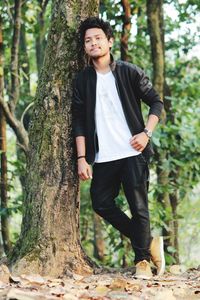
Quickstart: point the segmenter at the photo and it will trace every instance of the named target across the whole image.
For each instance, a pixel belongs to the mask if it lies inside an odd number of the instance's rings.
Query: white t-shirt
[[[123,158],[137,155],[141,153],[133,148],[130,144],[131,133],[126,121],[123,110],[121,102],[116,88],[115,79],[111,71],[105,74],[101,74],[97,72],[96,100],[95,117],[96,125],[99,147],[99,151],[100,152],[96,153],[95,162],[106,162]]]

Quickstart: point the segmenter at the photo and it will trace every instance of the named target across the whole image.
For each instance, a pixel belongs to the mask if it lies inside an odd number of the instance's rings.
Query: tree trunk
[[[172,219],[170,222],[170,243],[169,243],[176,251],[169,254],[172,255],[178,265],[179,261],[179,252],[178,231],[178,215],[177,211],[178,203],[178,195],[177,190],[172,189],[174,190],[173,191],[169,193],[170,204],[171,206]],[[175,118],[171,103],[172,102],[166,99],[165,104],[165,108],[167,115],[168,119],[170,120],[171,124],[174,124]],[[178,186],[177,179],[179,178],[180,174],[180,167],[177,166],[176,169],[171,170],[169,174],[170,181],[173,182],[174,186],[176,187]],[[165,96],[171,97],[171,92],[170,88],[165,81]],[[177,151],[175,149],[172,151],[170,151],[170,156],[173,157],[177,157],[178,155]],[[176,137],[177,145],[177,149],[179,149],[180,138]]]
[[[148,25],[150,36],[151,46],[151,50],[153,66],[153,84],[155,88],[159,94],[162,100],[164,97],[164,39],[163,16],[163,0],[147,0],[147,7]],[[165,168],[163,168],[163,163],[166,159],[167,155],[167,151],[163,149],[158,151],[156,151],[157,167],[157,183],[160,188],[158,191],[158,200],[162,205],[165,212],[170,206],[169,192],[163,189],[167,187],[169,183],[169,171]],[[164,228],[163,233],[165,236],[165,243],[166,249],[170,242],[170,229],[169,231]],[[166,113],[164,109],[161,116],[161,123],[164,124],[166,123]],[[165,219],[165,224],[166,222],[169,228],[169,220]]]
[[[121,0],[121,2],[124,14],[123,17],[123,22],[121,38],[121,60],[125,61],[129,61],[128,50],[128,43],[130,34],[131,26],[131,8],[130,1],[126,0]],[[124,254],[122,258],[122,267],[127,267],[126,255]],[[124,247],[125,249],[124,237],[120,232],[121,245],[123,249]]]
[[[122,262],[121,267],[124,268],[128,266],[126,259],[126,254],[125,254],[127,249],[126,248],[128,247],[126,247],[124,239],[124,235],[120,233],[121,244],[121,248],[124,248],[124,253],[122,257]]]
[[[141,37],[140,36],[142,35],[143,31],[143,29],[140,24],[141,14],[142,16],[142,10],[141,6],[138,7],[137,16],[137,36]]]
[[[19,66],[18,68],[19,60],[19,43],[20,39],[21,19],[21,0],[15,0],[14,15],[14,26],[12,42],[11,55],[11,88],[10,103],[9,103],[11,111],[14,112],[15,108],[16,105],[19,98],[19,83],[20,85],[19,78]]]
[[[123,9],[124,14],[123,15],[123,24],[121,38],[121,59],[125,61],[128,61],[128,41],[130,33],[131,27],[131,10],[130,1],[126,0],[121,0],[121,2]]]
[[[4,250],[6,254],[11,250],[11,245],[9,233],[9,223],[7,211],[7,205],[8,199],[7,192],[8,188],[7,179],[7,167],[6,146],[6,122],[1,105],[0,107],[0,169],[1,173],[0,186],[1,210],[2,214],[1,215],[1,230]],[[0,71],[0,97],[3,98],[3,89],[4,85],[3,72],[3,46],[2,25],[2,20],[0,15]]]
[[[20,40],[20,61],[21,69],[23,72],[23,93],[27,96],[31,95],[30,94],[30,71],[29,60],[27,51],[26,36],[26,30],[24,22],[21,27]]]
[[[147,0],[147,9],[148,23],[148,27],[150,35],[151,45],[151,50],[153,66],[153,80],[154,86],[157,91],[162,99],[163,99],[164,95],[164,39],[163,16],[163,1],[161,0]],[[162,121],[166,121],[165,120],[162,115]]]
[[[172,226],[173,234],[171,236],[171,243],[174,248],[175,248],[176,252],[175,251],[172,255],[174,258],[177,264],[180,262],[179,259],[179,251],[178,234],[178,220],[177,211],[178,201],[177,192],[174,192],[174,193],[170,195],[170,201],[172,209],[172,217],[173,215]]]
[[[1,201],[1,212],[2,210],[1,219],[1,230],[4,249],[5,253],[8,254],[12,247],[11,245],[9,231],[9,218],[7,210],[8,206],[8,197],[7,193],[8,189],[7,178],[7,166],[6,145],[6,121],[3,112],[2,108],[0,106],[0,152],[1,162],[0,166],[1,172],[1,183],[0,181],[1,191],[0,195]],[[1,91],[1,86],[0,89]]]
[[[66,274],[70,271],[78,273],[92,273],[92,264],[83,251],[80,244],[79,217],[80,202],[78,197],[79,187],[74,140],[72,137],[71,116],[72,80],[78,68],[77,55],[76,31],[79,21],[98,12],[98,1],[89,1],[55,0],[52,11],[52,17],[43,66],[36,95],[36,103],[34,109],[33,117],[30,127],[30,147],[27,164],[26,191],[24,202],[24,211],[21,234],[13,252],[10,256],[10,262],[14,273],[39,273],[43,275],[56,276]]]
[[[95,212],[93,213],[94,219],[93,217],[94,235],[94,257],[103,262],[104,260],[105,245],[102,230],[102,224],[101,220],[102,220],[100,216],[98,216]]]
[[[30,87],[30,66],[28,52],[27,48],[26,23],[26,13],[28,9],[27,4],[23,1],[22,8],[22,21],[20,33],[20,49],[19,56],[20,76],[21,80],[20,85],[20,98],[23,99],[23,104],[16,105],[15,114],[18,119],[21,119],[21,123],[22,123],[26,131],[28,131],[31,115],[31,110],[26,109],[32,105],[30,103],[32,99]],[[25,165],[26,163],[26,158],[24,154],[24,152],[20,147],[16,147],[16,153],[18,162],[19,161]],[[24,195],[25,175],[23,172],[20,172],[19,179],[21,184],[22,190],[22,195]],[[33,101],[32,104],[33,106]],[[16,143],[17,145],[17,140]]]
[[[178,229],[177,207],[178,203],[177,193],[175,192],[170,193],[166,189],[170,184],[170,180],[176,184],[176,180],[178,175],[178,169],[176,172],[170,171],[163,167],[163,163],[167,160],[167,149],[159,149],[159,151],[156,151],[156,156],[158,161],[157,166],[157,172],[158,184],[161,188],[161,192],[159,192],[158,197],[158,201],[162,203],[164,211],[168,210],[168,215],[171,215],[165,217],[165,222],[168,229],[163,228],[163,234],[165,237],[165,249],[167,253],[168,251],[167,249],[169,245],[173,247],[177,250],[174,254],[170,253],[175,259],[177,264],[179,262]],[[156,89],[159,93],[162,99],[163,97],[171,95],[170,89],[165,81],[164,70],[164,46],[163,13],[163,0],[157,0],[153,1],[147,1],[147,5],[148,21],[150,33],[151,41],[152,55],[154,74],[154,85]],[[166,104],[161,117],[161,122],[165,126],[167,117],[171,120],[172,124],[174,121],[174,117],[170,102],[166,100]],[[173,153],[169,154],[173,156]]]
[[[44,16],[47,4],[48,4],[48,0],[45,1],[41,0],[37,0],[40,7],[40,11],[38,12],[37,19],[37,25],[39,29],[37,30],[36,37],[36,57],[38,74],[39,74],[43,64],[45,49],[46,45],[45,40],[45,23]]]

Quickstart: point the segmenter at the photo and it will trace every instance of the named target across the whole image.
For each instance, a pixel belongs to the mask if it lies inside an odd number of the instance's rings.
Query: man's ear
[[[112,37],[111,37],[108,42],[109,42],[109,46],[111,50],[112,47],[114,42],[114,38]]]

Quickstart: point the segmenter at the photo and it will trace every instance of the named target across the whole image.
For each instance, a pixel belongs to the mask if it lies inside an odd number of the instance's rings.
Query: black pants
[[[148,182],[149,172],[147,163],[142,155],[139,155],[103,163],[95,163],[93,166],[93,178],[91,184],[90,192],[94,211],[115,227],[117,229],[124,235],[130,238],[133,249],[135,253],[135,263],[145,259],[148,261],[150,260],[150,224],[148,206],[148,198],[147,194],[148,190]],[[130,208],[132,218],[130,218],[121,210],[116,206],[115,199],[118,196],[121,184],[122,184],[124,192]]]

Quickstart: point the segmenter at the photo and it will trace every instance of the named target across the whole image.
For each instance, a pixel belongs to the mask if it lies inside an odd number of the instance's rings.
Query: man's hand
[[[84,181],[92,178],[92,171],[91,167],[87,162],[85,159],[86,158],[81,158],[79,159],[78,160],[78,174],[80,179]]]
[[[130,143],[133,148],[138,151],[142,152],[146,146],[149,140],[148,136],[143,132],[142,132],[138,134],[133,136],[130,140]]]

